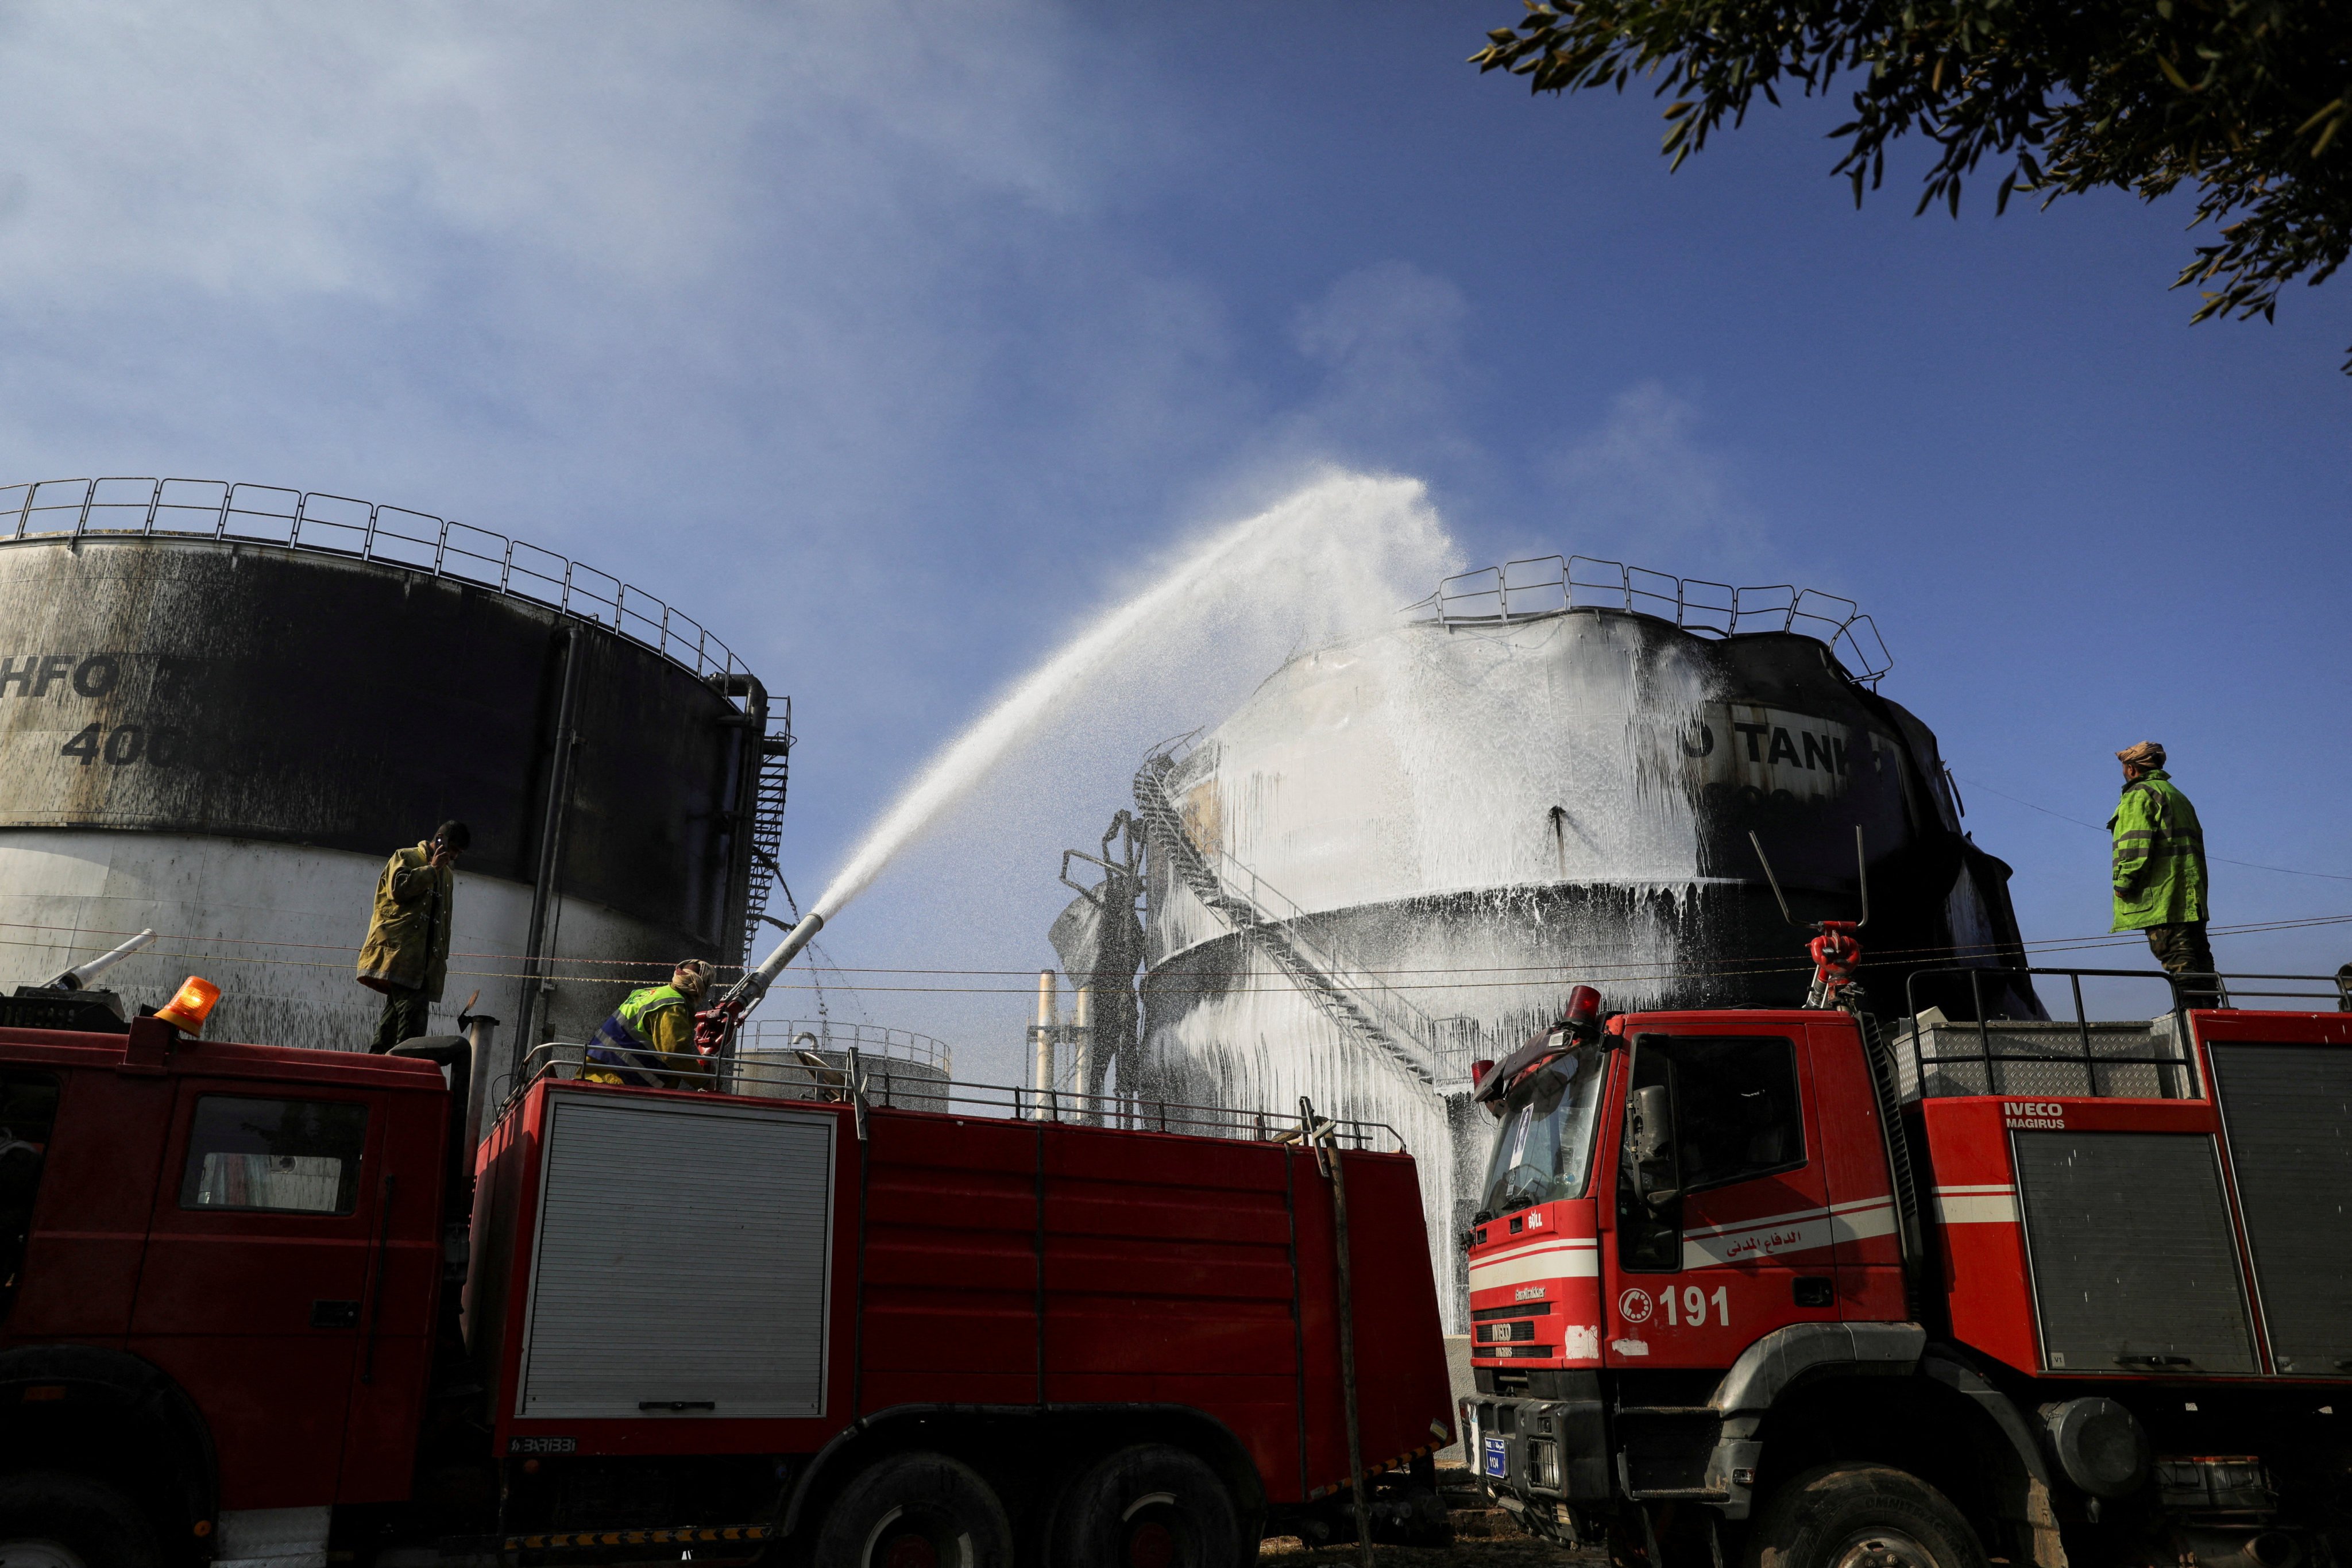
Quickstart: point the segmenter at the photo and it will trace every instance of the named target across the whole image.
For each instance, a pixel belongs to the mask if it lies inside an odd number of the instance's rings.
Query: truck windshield
[[[1590,1171],[1605,1055],[1589,1047],[1568,1054],[1543,1067],[1510,1092],[1490,1159],[1478,1220],[1484,1221],[1541,1203],[1582,1195]]]

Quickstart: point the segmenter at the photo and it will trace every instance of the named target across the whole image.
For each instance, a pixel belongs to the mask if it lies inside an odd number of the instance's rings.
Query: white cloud
[[[1737,581],[1740,573],[1763,565],[1768,556],[1762,527],[1744,500],[1725,456],[1701,438],[1699,408],[1653,381],[1634,386],[1613,398],[1605,420],[1544,466],[1566,515],[1570,548],[1684,575]]]
[[[1470,373],[1463,350],[1463,331],[1471,310],[1455,284],[1407,262],[1391,260],[1351,270],[1294,315],[1291,338],[1298,353],[1323,370],[1324,384],[1296,417],[1297,438],[1342,452],[1398,463],[1465,447],[1453,413]]]
[[[1297,310],[1294,324],[1294,340],[1302,353],[1337,374],[1357,378],[1403,375],[1418,379],[1449,369],[1459,354],[1462,324],[1467,314],[1467,303],[1454,284],[1403,261],[1389,261],[1360,268],[1339,278],[1321,298]]]
[[[0,144],[8,148],[0,260],[13,289],[89,300],[132,279],[185,285],[218,295],[276,299],[290,291],[413,300],[442,273],[480,264],[480,247],[520,251],[541,268],[593,272],[604,282],[673,289],[734,258],[772,205],[793,209],[787,228],[822,237],[837,197],[863,223],[912,174],[1056,211],[1084,201],[1087,177],[1047,113],[1062,71],[1053,36],[1018,5],[983,6],[957,25],[882,28],[882,14],[861,5],[411,4],[395,7],[256,3],[16,5],[0,14]]]
[[[920,23],[855,0],[637,5],[589,1],[323,6],[257,1],[95,7],[47,0],[0,8],[0,428],[36,473],[171,471],[317,487],[462,516],[606,563],[739,628],[780,582],[838,586],[760,621],[785,639],[879,634],[876,598],[1001,592],[955,562],[974,518],[1030,507],[1045,542],[1101,508],[1107,479],[1219,429],[1236,390],[1221,300],[1128,247],[1103,202],[1164,153],[1164,109],[1129,82],[1108,111],[1069,17],[1038,0],[984,0]],[[700,590],[677,565],[719,553],[740,564]],[[961,617],[927,616],[920,635],[955,636]]]

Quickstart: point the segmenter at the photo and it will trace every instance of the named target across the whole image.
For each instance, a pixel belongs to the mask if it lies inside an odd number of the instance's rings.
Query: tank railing
[[[1406,608],[1405,615],[1451,626],[1502,624],[1583,608],[1606,607],[1653,616],[1693,632],[1720,636],[1764,631],[1799,632],[1831,647],[1859,680],[1874,682],[1891,670],[1892,660],[1872,619],[1851,599],[1790,584],[1737,587],[1592,557],[1554,555],[1522,559],[1444,579],[1432,595]]]
[[[2194,1098],[2196,1091],[2193,1059],[2188,1050],[2188,1012],[2193,1007],[2232,1005],[2237,999],[2311,1000],[2329,1003],[2332,1010],[2352,1011],[2352,990],[2340,976],[2147,970],[2052,968],[1965,965],[1913,971],[1906,980],[1906,1010],[1912,1021],[1908,1034],[1914,1081],[1921,1097],[1927,1097],[1927,1068],[1939,1065],[1969,1063],[1983,1070],[1986,1096],[2018,1091],[2000,1088],[1999,1065],[2078,1066],[2084,1070],[2085,1097],[2114,1098],[2100,1089],[2099,1069],[2131,1066],[2153,1068],[2167,1089],[2180,1089],[2162,1098]],[[2110,1055],[2096,1049],[2092,1028],[2114,1026],[2088,1020],[2081,986],[2084,977],[2157,981],[2168,986],[2173,1054],[2150,1056]],[[2060,1056],[2052,1049],[1995,1050],[1996,1041],[2005,1047],[2028,1045],[2019,1031],[2064,1027],[2043,1020],[1988,1018],[1984,983],[1987,976],[2004,978],[2019,975],[2067,977],[2074,1006],[2074,1054]],[[1926,1055],[1921,1047],[1929,1026],[1919,1024],[1918,981],[1925,976],[1968,975],[1977,1046],[1971,1050]],[[2291,982],[2321,988],[2306,990],[2254,990],[2229,984],[2233,981]],[[1945,1027],[1967,1028],[1968,1021],[1949,1021]]]
[[[864,1058],[856,1060],[867,1108],[950,1113],[1274,1143],[1296,1142],[1302,1132],[1297,1114],[1187,1103],[1142,1096],[1103,1095],[960,1082],[906,1070],[908,1064]],[[697,1066],[662,1074],[665,1089],[721,1092],[735,1098],[839,1104],[852,1096],[849,1063],[755,1062],[736,1058],[712,1066]],[[503,1116],[537,1080],[578,1081],[586,1068],[583,1043],[550,1041],[527,1053],[512,1088],[500,1098]],[[1400,1152],[1407,1150],[1402,1136],[1385,1122],[1318,1118],[1318,1126],[1328,1119],[1335,1138],[1348,1148]],[[643,1085],[606,1085],[618,1092],[651,1092]]]
[[[914,1062],[952,1075],[952,1049],[946,1042],[919,1033],[862,1023],[821,1019],[783,1022],[755,1021],[745,1024],[738,1035],[739,1050],[787,1051],[807,1048],[837,1054],[854,1048],[868,1060],[882,1058]]]
[[[43,481],[0,488],[0,527],[14,520],[5,542],[102,534],[251,542],[394,565],[493,590],[617,632],[701,678],[748,674],[728,647],[699,624],[652,595],[551,551],[455,520],[341,496],[247,483],[180,479],[110,477]]]

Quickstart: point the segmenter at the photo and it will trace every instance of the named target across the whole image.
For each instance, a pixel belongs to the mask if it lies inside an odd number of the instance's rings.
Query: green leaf
[[[2308,119],[2296,127],[2295,134],[2300,135],[2306,133],[2326,120],[2342,116],[2352,104],[2347,99],[2341,97],[2325,105]]]

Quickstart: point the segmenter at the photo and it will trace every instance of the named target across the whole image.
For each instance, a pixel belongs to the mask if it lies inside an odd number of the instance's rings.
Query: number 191
[[[1661,1293],[1668,1326],[1703,1327],[1706,1325],[1709,1297],[1697,1284],[1684,1287],[1679,1293],[1670,1288]],[[1728,1287],[1719,1286],[1711,1293],[1716,1322],[1721,1327],[1728,1324]]]

